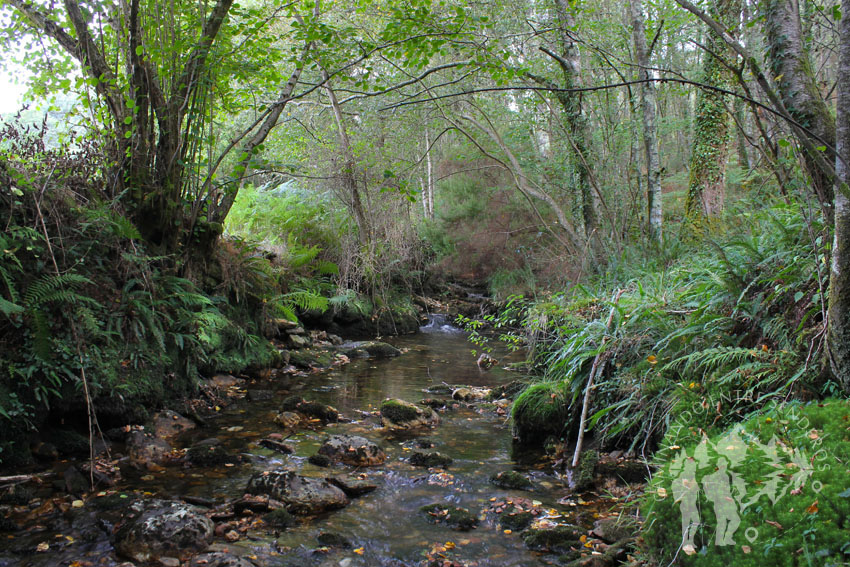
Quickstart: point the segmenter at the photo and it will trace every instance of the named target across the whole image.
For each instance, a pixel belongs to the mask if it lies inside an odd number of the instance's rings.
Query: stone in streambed
[[[258,444],[263,447],[282,454],[292,454],[295,452],[295,448],[291,445],[274,439],[268,438],[260,440]]]
[[[534,521],[536,517],[533,513],[527,511],[502,513],[499,518],[500,526],[504,529],[509,529],[515,532],[519,532],[527,528]]]
[[[167,441],[145,434],[143,431],[135,430],[127,435],[126,446],[130,462],[137,468],[157,471],[170,462],[171,446]]]
[[[409,462],[411,465],[431,468],[434,467],[445,467],[449,465],[453,462],[452,458],[437,452],[424,452],[416,451],[409,458]]]
[[[530,480],[522,474],[515,471],[502,471],[502,472],[492,475],[489,480],[491,484],[503,489],[526,490],[532,490],[533,486]]]
[[[423,408],[399,399],[388,399],[383,402],[380,409],[382,424],[391,429],[412,429],[435,426],[441,421],[439,417],[431,408]]]
[[[315,466],[326,468],[331,466],[332,462],[328,456],[321,454],[311,455],[308,459],[309,463]]]
[[[316,538],[319,543],[324,546],[331,547],[343,548],[347,549],[352,547],[350,540],[340,534],[332,532],[322,532]]]
[[[387,455],[374,443],[363,437],[350,435],[333,435],[327,439],[319,449],[318,454],[326,456],[333,461],[356,466],[376,466],[384,463]]]
[[[150,500],[134,502],[130,505],[121,526],[115,533],[114,544],[116,551],[121,555],[139,563],[150,562],[162,557],[172,557],[206,549],[212,541],[214,527],[212,522],[204,516],[199,508],[177,501]]]
[[[562,525],[549,528],[530,529],[523,534],[523,539],[527,547],[533,550],[541,551],[562,552],[569,551],[571,547],[581,545],[580,539],[585,532],[575,526]]]
[[[477,527],[478,523],[478,518],[466,509],[440,503],[433,504],[421,507],[420,510],[431,523],[442,523],[446,525],[450,528],[459,531],[468,531]]]
[[[197,428],[196,424],[192,421],[175,412],[169,410],[165,410],[154,415],[151,421],[151,429],[155,437],[168,440],[182,433]]]
[[[255,474],[250,479],[246,489],[247,494],[264,495],[284,503],[288,511],[295,514],[307,515],[342,508],[348,504],[348,499],[343,491],[339,488],[322,479],[307,478],[292,471],[280,470],[282,471],[267,471]]]
[[[387,358],[396,357],[402,354],[399,349],[387,343],[378,341],[357,341],[345,343],[339,346],[339,350],[344,354],[350,358],[370,357],[377,358]]]
[[[341,476],[329,477],[325,480],[338,487],[350,498],[358,497],[372,492],[377,489],[377,485],[363,475],[339,475]]]
[[[281,407],[281,412],[297,412],[311,418],[319,419],[327,423],[339,421],[339,412],[331,406],[312,401],[308,401],[301,397],[292,395],[283,400]]]

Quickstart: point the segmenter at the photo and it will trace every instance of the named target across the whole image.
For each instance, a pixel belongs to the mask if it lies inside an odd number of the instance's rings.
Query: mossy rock
[[[573,491],[580,492],[588,490],[593,487],[595,480],[595,472],[597,464],[599,460],[599,455],[597,451],[593,450],[586,450],[581,454],[577,468],[573,473]]]
[[[468,531],[478,527],[478,519],[476,515],[465,509],[441,503],[433,504],[421,507],[420,510],[431,523],[440,524],[444,524],[453,529],[459,531]]]
[[[409,458],[409,462],[411,465],[431,468],[434,467],[446,467],[452,464],[453,460],[451,457],[442,454],[438,452],[424,452],[416,451]]]
[[[399,399],[387,399],[382,404],[380,410],[382,421],[387,427],[398,429],[411,429],[435,425],[439,422],[439,417],[434,411],[429,408],[423,408]]]
[[[563,525],[550,528],[536,529],[530,529],[525,532],[523,536],[523,540],[528,548],[537,551],[562,552],[569,551],[572,546],[581,546],[580,538],[585,532],[576,526]]]
[[[215,466],[227,463],[235,463],[238,459],[228,454],[224,447],[217,443],[200,443],[189,448],[186,453],[186,460],[193,465],[198,466]]]
[[[514,435],[520,442],[537,444],[550,436],[560,436],[569,426],[575,417],[570,409],[571,405],[572,395],[564,382],[557,381],[533,384],[524,390],[515,400],[512,409],[513,429]]]
[[[265,523],[271,527],[278,529],[284,529],[295,525],[296,521],[295,517],[288,511],[284,508],[279,508],[267,513],[262,517],[264,523]]]
[[[67,430],[55,430],[44,434],[45,437],[49,437],[62,455],[88,455],[89,451],[89,437],[73,430]]]
[[[327,423],[339,421],[339,414],[337,410],[331,406],[313,401],[308,401],[296,395],[286,397],[281,404],[281,412],[297,412],[311,418],[317,418]]]
[[[509,529],[513,531],[519,532],[529,527],[536,517],[533,513],[526,511],[521,512],[507,513],[501,514],[499,518],[500,526],[504,529]]]
[[[310,349],[299,349],[291,351],[289,362],[294,366],[307,369],[312,368],[328,368],[333,365],[334,358],[334,354],[330,351]]]
[[[325,468],[330,467],[331,463],[331,459],[327,456],[322,454],[314,454],[309,457],[308,460],[309,463],[319,467]]]
[[[348,549],[352,547],[352,545],[349,539],[342,535],[334,532],[322,532],[316,538],[319,543],[324,546]]]
[[[489,480],[491,484],[503,489],[522,490],[532,490],[533,486],[530,480],[524,475],[515,471],[503,471],[491,476]]]

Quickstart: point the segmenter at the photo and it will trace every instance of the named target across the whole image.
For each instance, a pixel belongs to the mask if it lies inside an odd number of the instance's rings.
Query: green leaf
[[[794,302],[797,302],[801,300],[804,295],[805,294],[801,291],[797,291],[794,295]]]
[[[790,143],[787,139],[782,138],[784,139],[781,139],[777,140],[777,144],[781,147],[787,147],[791,144]]]

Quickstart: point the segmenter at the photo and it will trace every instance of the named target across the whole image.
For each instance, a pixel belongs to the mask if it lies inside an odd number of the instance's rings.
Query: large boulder
[[[165,410],[154,415],[151,421],[151,430],[156,437],[163,439],[171,439],[186,431],[196,428],[196,424],[192,421],[175,412],[169,410]]]
[[[253,475],[247,484],[246,493],[257,495],[264,495],[284,503],[288,511],[295,514],[308,515],[341,508],[348,504],[348,499],[342,490],[323,479],[310,478],[299,475],[292,471],[282,470],[280,471],[266,471]]]
[[[129,506],[122,523],[114,537],[114,547],[120,555],[140,563],[153,562],[162,557],[177,557],[205,550],[212,541],[214,526],[212,522],[202,514],[200,509],[180,501],[149,500],[135,502]]]
[[[399,399],[388,399],[383,402],[380,409],[381,415],[382,425],[391,429],[413,429],[425,427],[431,427],[439,424],[440,420],[439,415],[430,408],[423,408]]]
[[[168,442],[160,438],[154,437],[139,430],[135,430],[128,434],[126,442],[126,449],[131,464],[138,468],[153,471],[159,470],[170,462],[170,457],[172,448]]]
[[[357,466],[374,466],[383,464],[386,459],[386,453],[376,444],[363,437],[350,435],[333,435],[328,438],[319,449],[318,454],[327,456],[332,461]]]

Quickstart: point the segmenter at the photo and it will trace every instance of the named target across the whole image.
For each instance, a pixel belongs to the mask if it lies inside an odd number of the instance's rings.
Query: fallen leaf
[[[742,549],[743,553],[748,554],[751,552],[751,548],[749,546],[745,545],[743,545],[741,549]]]
[[[364,549],[365,548],[361,547],[353,550],[354,553],[359,555],[363,555],[364,553]]]
[[[779,523],[774,521],[766,520],[765,523],[766,523],[777,528],[777,529],[782,530],[784,529],[782,525]]]
[[[806,512],[809,514],[814,514],[818,512],[818,500],[815,500],[810,506],[806,508]]]
[[[688,555],[692,555],[696,553],[696,551],[695,547],[691,544],[686,544],[682,547],[682,551]]]
[[[49,544],[46,542],[42,542],[37,545],[36,550],[38,552],[45,552],[49,550]]]

